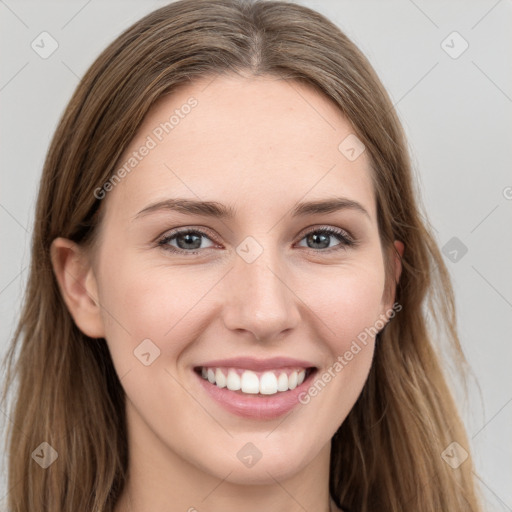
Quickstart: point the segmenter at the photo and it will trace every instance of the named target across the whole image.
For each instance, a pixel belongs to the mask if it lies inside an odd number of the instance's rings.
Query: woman
[[[403,132],[388,96],[365,57],[336,26],[312,10],[290,3],[268,1],[182,0],[154,11],[119,36],[96,60],[82,80],[63,115],[47,155],[39,192],[26,303],[10,350],[7,389],[19,380],[15,405],[9,439],[9,508],[14,511],[264,510],[269,511],[480,511],[467,439],[427,326],[428,313],[436,319],[459,363],[465,362],[457,336],[452,287],[438,247],[421,219]]]

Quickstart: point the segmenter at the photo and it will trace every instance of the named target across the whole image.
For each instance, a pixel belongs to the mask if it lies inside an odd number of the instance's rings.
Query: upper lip
[[[266,359],[258,359],[251,357],[236,357],[238,358],[233,358],[204,362],[196,367],[224,367],[241,368],[256,371],[262,371],[289,367],[310,368],[317,367],[309,361],[308,361],[285,357],[277,357]]]

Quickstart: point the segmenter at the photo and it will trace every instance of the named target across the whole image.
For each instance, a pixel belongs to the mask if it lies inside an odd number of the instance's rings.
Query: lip
[[[262,360],[250,357],[239,357],[227,359],[210,361],[196,365],[195,368],[202,367],[210,367],[235,368],[246,369],[254,371],[261,371],[277,369],[289,367],[313,368],[317,368],[317,365],[309,361],[308,361],[285,357],[276,357]]]
[[[223,408],[232,414],[245,418],[256,420],[269,420],[277,418],[289,412],[300,403],[299,396],[306,390],[319,369],[304,361],[285,358],[278,358],[261,361],[245,358],[238,358],[229,360],[215,361],[199,365],[192,372],[199,381],[199,383],[209,398],[213,400]],[[298,366],[311,369],[305,380],[294,389],[268,396],[245,394],[218,387],[201,377],[197,370],[200,366],[221,367],[236,367],[240,365],[246,369],[261,371],[292,366]],[[248,361],[257,364],[247,365]]]

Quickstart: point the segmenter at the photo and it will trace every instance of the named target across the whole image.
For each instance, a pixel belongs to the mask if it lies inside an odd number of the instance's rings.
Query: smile
[[[260,360],[249,357],[239,357],[228,359],[204,362],[192,368],[199,385],[199,393],[203,394],[206,399],[218,405],[226,411],[237,416],[253,420],[270,420],[275,419],[288,413],[301,404],[298,397],[306,391],[318,370],[318,366],[309,361],[283,357]]]
[[[262,395],[272,395],[292,390],[301,385],[311,372],[313,368],[282,368],[258,372],[246,369],[234,368],[205,367],[204,366],[195,370],[206,380],[220,388],[226,388],[231,391],[239,391],[243,394]]]

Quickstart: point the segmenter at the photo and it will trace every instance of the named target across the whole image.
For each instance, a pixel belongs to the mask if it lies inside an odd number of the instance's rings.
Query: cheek
[[[128,364],[133,362],[133,352],[145,340],[149,339],[156,346],[154,350],[162,356],[170,356],[170,361],[176,358],[201,331],[203,326],[197,316],[208,291],[218,280],[218,274],[191,269],[170,268],[164,265],[149,265],[143,259],[129,256],[104,265],[101,274],[100,300],[103,307],[102,314],[105,326],[107,340],[111,346],[113,358]]]
[[[384,289],[384,268],[382,260],[375,258],[370,259],[366,258],[336,268],[328,268],[314,274],[306,281],[310,284],[297,293],[307,303],[324,325],[322,331],[332,350],[338,354],[343,353],[354,339],[362,332],[375,325],[382,312],[382,297]]]
[[[382,295],[384,287],[384,263],[376,257],[372,259],[372,264],[367,260],[341,267],[335,271],[329,268],[329,280],[322,276],[315,282],[324,285],[309,292],[307,302],[318,316],[316,333],[321,333],[321,342],[328,348],[329,354],[326,360],[326,365],[318,373],[307,390],[300,398],[306,412],[313,421],[323,426],[331,437],[353,407],[365,384],[371,367],[374,351],[376,332],[382,329]]]

